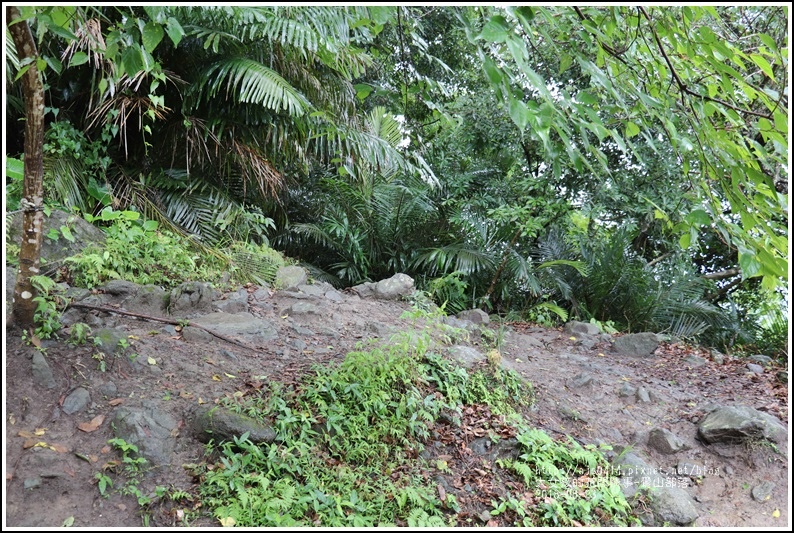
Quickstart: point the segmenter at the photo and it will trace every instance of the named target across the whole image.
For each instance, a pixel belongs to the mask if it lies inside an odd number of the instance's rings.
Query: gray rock
[[[213,307],[215,310],[227,313],[249,312],[248,293],[244,287],[236,291],[226,294],[224,298],[213,302]]]
[[[171,315],[184,318],[192,317],[205,314],[212,312],[212,305],[215,294],[215,290],[207,283],[197,282],[184,282],[170,292],[169,307],[169,311]]]
[[[689,448],[680,438],[668,430],[663,428],[656,428],[650,431],[648,443],[651,447],[664,454],[673,454]]]
[[[634,396],[638,390],[632,386],[628,383],[624,382],[620,389],[618,393],[620,397],[627,397]]]
[[[565,324],[563,331],[567,334],[575,336],[580,335],[597,335],[601,333],[600,329],[594,324],[586,322],[575,321],[571,321]]]
[[[264,344],[276,338],[278,334],[277,328],[267,321],[256,317],[249,313],[236,313],[232,314],[220,312],[216,312],[196,318],[192,322],[207,328],[212,331],[248,344]],[[187,330],[192,328],[184,328],[183,337]]]
[[[561,405],[557,408],[560,415],[571,420],[584,422],[587,423],[588,419],[582,415],[579,411],[568,405]]]
[[[184,340],[190,342],[197,343],[204,342],[208,342],[212,341],[215,337],[211,334],[203,329],[191,326],[187,326],[183,328],[181,333]]]
[[[42,274],[47,274],[53,271],[64,258],[77,254],[92,244],[103,247],[106,239],[105,233],[99,228],[93,225],[77,215],[58,210],[53,210],[48,218],[45,213],[42,229],[43,235],[40,255],[43,261]],[[23,213],[16,213],[7,227],[7,240],[17,244],[21,244],[22,232]],[[68,241],[60,235],[56,241],[47,236],[52,228],[57,230],[62,226],[68,226],[75,242]]]
[[[371,282],[366,282],[352,287],[352,290],[362,298],[367,298],[375,296],[375,288],[376,284]]]
[[[465,329],[473,323],[451,316],[447,316],[442,318],[441,322],[449,326],[461,329]]]
[[[615,339],[613,346],[614,351],[619,354],[637,357],[651,357],[659,344],[658,336],[654,333],[644,332],[643,333],[629,334],[621,336]]]
[[[644,386],[640,386],[637,391],[636,397],[638,402],[643,403],[649,403],[651,400],[650,395],[648,391]]]
[[[63,400],[62,409],[68,416],[84,409],[90,400],[90,395],[89,391],[82,387],[78,387]]]
[[[407,275],[402,273],[397,273],[391,277],[380,281],[375,285],[374,292],[376,297],[380,299],[391,300],[395,300],[413,293],[414,289],[414,279]]]
[[[57,385],[52,371],[45,357],[39,351],[35,351],[32,358],[32,372],[35,383],[39,386],[50,389],[54,389]]]
[[[367,322],[364,327],[365,331],[373,332],[379,336],[385,335],[391,332],[392,328],[385,324],[378,322],[374,321],[372,322]]]
[[[514,460],[518,458],[521,453],[518,441],[514,438],[501,439],[494,441],[488,436],[474,439],[468,446],[472,453],[490,461],[494,461],[497,459],[509,459]]]
[[[754,500],[761,502],[765,501],[771,498],[771,495],[775,488],[775,483],[769,481],[765,481],[752,488],[751,494]]]
[[[102,384],[97,387],[98,392],[102,397],[111,399],[115,397],[117,393],[117,385],[113,381],[109,381]]]
[[[322,297],[328,289],[324,285],[320,284],[316,284],[310,285],[306,284],[302,284],[296,287],[298,290],[307,295],[317,297]]]
[[[589,387],[591,387],[594,381],[594,379],[592,375],[585,373],[581,373],[574,377],[571,383],[571,387],[575,389],[579,389]]]
[[[684,363],[694,368],[702,367],[706,364],[706,360],[701,357],[693,355],[689,355],[684,359]]]
[[[334,289],[329,289],[324,294],[325,298],[333,302],[339,302],[344,301],[344,296],[338,291]]]
[[[661,525],[667,523],[680,526],[690,526],[699,516],[693,500],[686,491],[678,487],[666,486],[651,491],[651,508],[657,523],[661,522]]]
[[[163,288],[153,285],[139,286],[137,291],[128,299],[124,302],[124,306],[128,311],[138,313],[157,316],[161,315],[165,312],[168,298],[168,295]]]
[[[747,406],[725,406],[716,409],[707,414],[698,426],[698,436],[707,443],[736,443],[748,440],[761,438],[781,443],[786,440],[788,432],[778,419],[773,416]]]
[[[119,348],[119,344],[122,340],[127,338],[126,332],[116,329],[108,328],[104,328],[94,332],[92,335],[94,339],[95,344],[103,350],[106,354],[110,355],[116,352]]]
[[[320,315],[324,314],[323,310],[318,306],[314,304],[306,302],[298,302],[290,306],[287,312],[290,315],[305,315],[309,314],[314,315]]]
[[[178,427],[177,421],[167,413],[158,409],[156,402],[145,402],[143,407],[119,407],[113,413],[112,425],[115,436],[137,446],[141,456],[156,464],[169,465],[173,454],[176,438],[172,435]]]
[[[233,412],[219,406],[198,406],[193,412],[189,414],[190,424],[196,438],[202,442],[232,440],[248,432],[248,439],[255,444],[271,443],[276,439],[276,434],[273,428],[245,415]]]
[[[132,282],[124,280],[110,280],[101,288],[108,294],[118,297],[129,297],[133,295],[138,291],[139,287],[138,285]]]
[[[490,324],[490,317],[486,312],[479,309],[469,309],[471,310],[460,311],[456,316],[458,319],[471,322],[475,324]]]
[[[767,367],[773,363],[773,359],[768,356],[760,354],[755,354],[757,355],[752,355],[747,358],[749,360]]]
[[[260,288],[251,294],[251,298],[254,302],[259,303],[263,303],[271,297],[271,294],[269,290],[262,288]]]
[[[764,369],[761,365],[750,363],[749,362],[746,366],[749,371],[753,373],[760,374],[764,373]]]
[[[308,273],[304,268],[297,266],[288,266],[284,267],[281,267],[277,270],[274,283],[274,288],[281,290],[297,287],[305,283],[308,279]]]
[[[464,368],[469,368],[476,363],[484,360],[485,356],[481,352],[474,348],[462,345],[457,345],[449,348],[448,352],[452,358],[458,361]]]
[[[711,360],[718,365],[720,365],[724,364],[725,359],[725,355],[720,352],[716,350],[712,349],[711,352]]]

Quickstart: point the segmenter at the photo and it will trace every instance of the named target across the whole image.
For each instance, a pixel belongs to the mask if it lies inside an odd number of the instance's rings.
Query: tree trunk
[[[14,292],[13,309],[13,319],[21,328],[27,328],[33,325],[36,306],[34,301],[35,289],[31,284],[30,277],[39,273],[43,220],[43,162],[44,116],[44,90],[36,62],[38,54],[33,36],[27,21],[13,22],[21,17],[17,6],[6,6],[7,22],[20,62],[31,61],[29,68],[21,77],[25,104],[24,171],[23,197],[20,203],[23,211],[23,228],[18,270]]]

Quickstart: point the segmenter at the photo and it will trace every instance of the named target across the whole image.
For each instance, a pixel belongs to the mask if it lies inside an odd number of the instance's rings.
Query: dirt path
[[[407,303],[362,299],[347,293],[337,301],[322,301],[319,312],[287,317],[283,308],[296,300],[279,293],[249,309],[255,315],[271,322],[278,334],[256,352],[218,341],[186,342],[173,326],[119,316],[103,317],[106,326],[124,331],[133,357],[108,357],[101,362],[93,345],[71,347],[62,342],[44,342],[54,380],[52,390],[36,385],[31,368],[34,348],[22,343],[20,331],[6,330],[5,391],[5,430],[6,510],[3,527],[56,527],[68,520],[82,527],[138,527],[143,520],[134,497],[111,490],[108,498],[100,496],[95,475],[119,455],[106,444],[113,434],[109,418],[118,405],[152,405],[173,417],[181,427],[188,407],[232,394],[256,380],[296,381],[314,365],[342,360],[359,342],[376,337],[386,339],[393,330],[417,327],[412,320],[399,317],[409,307]],[[705,466],[708,472],[698,481],[690,480],[686,489],[695,500],[700,517],[694,525],[737,527],[784,526],[789,523],[788,445],[776,451],[768,446],[705,446],[695,439],[697,423],[710,404],[751,406],[788,421],[788,390],[775,381],[774,371],[750,375],[739,362],[729,359],[720,366],[711,361],[696,369],[682,361],[692,350],[664,344],[653,358],[621,358],[611,351],[608,341],[585,349],[561,331],[515,324],[507,328],[501,361],[534,384],[538,399],[532,422],[553,434],[569,434],[583,442],[601,442],[630,447],[652,465],[666,471],[683,461]],[[161,465],[144,479],[144,486],[190,490],[194,480],[182,465],[201,462],[204,447],[181,429],[170,465]],[[683,440],[689,450],[663,456],[647,445],[649,429],[667,428]],[[64,400],[80,386],[91,395],[86,407],[71,415],[63,411]],[[177,510],[164,508],[148,517],[150,526],[180,525]],[[767,501],[754,501],[750,489],[765,481],[775,484]],[[190,524],[196,526],[217,525],[208,519]]]

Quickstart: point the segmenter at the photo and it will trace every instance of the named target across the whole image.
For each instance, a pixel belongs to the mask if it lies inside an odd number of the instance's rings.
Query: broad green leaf
[[[688,232],[683,234],[682,234],[679,240],[679,243],[682,249],[688,249],[691,243],[692,239],[692,235]]]
[[[62,68],[62,64],[60,60],[56,57],[50,56],[48,55],[43,57],[45,61],[50,68],[58,74],[61,74]]]
[[[584,91],[579,91],[576,96],[576,100],[584,104],[591,105],[598,103],[598,99],[588,93]]]
[[[144,49],[151,54],[161,41],[164,36],[164,31],[161,24],[149,21],[144,27],[141,35],[141,39]]]
[[[740,249],[738,257],[743,279],[751,278],[757,275],[761,269],[761,264],[750,251],[743,251]]]
[[[185,35],[185,31],[177,20],[172,17],[168,17],[166,24],[166,32],[173,43],[174,47],[177,47]]]
[[[704,225],[709,225],[711,222],[711,218],[705,210],[701,209],[696,209],[688,214],[685,218],[686,221],[691,224]]]
[[[778,46],[776,42],[770,36],[766,34],[761,33],[757,35],[761,41],[768,47],[771,53],[775,54],[778,50]]]
[[[122,63],[124,67],[124,70],[128,76],[132,77],[134,76],[143,69],[143,62],[140,48],[133,46],[125,48],[122,54]]]
[[[74,243],[75,239],[71,232],[71,231],[68,226],[64,225],[61,225],[59,229],[64,238],[68,241]]]
[[[6,176],[11,179],[15,181],[22,181],[24,178],[24,163],[22,160],[12,157],[6,157]]]
[[[631,138],[639,134],[640,130],[639,126],[637,126],[634,122],[630,121],[626,123],[626,128],[625,132],[627,138]]]
[[[567,54],[562,54],[560,58],[560,63],[558,71],[561,74],[567,70],[572,64],[573,60],[571,56]]]
[[[751,59],[770,79],[775,80],[773,71],[771,66],[766,59],[762,56],[758,54],[751,54],[750,57]]]
[[[493,42],[503,42],[507,39],[509,30],[511,32],[511,27],[503,15],[493,15],[484,26],[479,36],[482,39]]]
[[[78,66],[84,64],[89,60],[88,56],[85,52],[79,51],[74,53],[69,63],[69,67]]]
[[[486,57],[483,63],[483,67],[488,78],[493,85],[500,85],[503,80],[503,76],[501,72],[498,68],[495,63],[490,57]]]
[[[530,119],[530,112],[525,103],[518,99],[510,98],[509,111],[511,119],[515,123],[519,130],[523,131],[526,127]]]

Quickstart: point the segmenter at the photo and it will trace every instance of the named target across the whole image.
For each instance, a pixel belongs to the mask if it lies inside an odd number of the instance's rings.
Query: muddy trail
[[[783,527],[790,525],[788,404],[789,392],[785,371],[773,362],[741,360],[678,343],[659,341],[620,347],[619,336],[604,335],[586,324],[572,323],[558,330],[520,323],[501,324],[476,311],[445,322],[470,334],[444,338],[432,324],[406,316],[412,305],[376,283],[345,291],[303,281],[281,291],[251,286],[221,292],[197,285],[177,295],[181,313],[158,308],[159,290],[116,281],[94,294],[79,290],[75,300],[85,305],[66,312],[61,339],[41,341],[41,350],[23,340],[22,331],[6,328],[5,389],[5,527],[57,527],[67,523],[75,527],[218,526],[217,519],[200,515],[185,522],[185,510],[173,503],[151,506],[144,517],[134,496],[109,489],[107,498],[100,495],[96,474],[119,456],[107,443],[117,435],[120,410],[145,414],[142,445],[164,432],[162,448],[151,447],[155,460],[139,486],[144,493],[160,486],[192,492],[195,479],[183,465],[206,461],[204,444],[190,431],[189,414],[198,404],[210,404],[268,380],[295,384],[315,366],[339,362],[363,341],[387,342],[398,331],[424,330],[437,337],[436,351],[466,366],[481,364],[498,339],[502,364],[533,384],[537,401],[528,412],[530,423],[556,437],[571,436],[581,443],[608,443],[639,467],[646,482],[667,486],[665,497],[636,507],[645,524],[738,527]],[[477,413],[470,413],[461,426],[438,436],[427,448],[444,457],[449,469],[436,480],[443,491],[456,494],[463,525],[510,525],[482,515],[489,502],[507,489],[490,467],[499,451],[477,426]],[[89,324],[93,337],[117,348],[104,354],[94,343],[72,346],[65,341],[78,323]],[[743,417],[731,427],[707,435],[703,422],[723,412]],[[636,492],[641,480],[627,476],[623,485],[627,495]],[[170,323],[140,317],[185,317]]]

